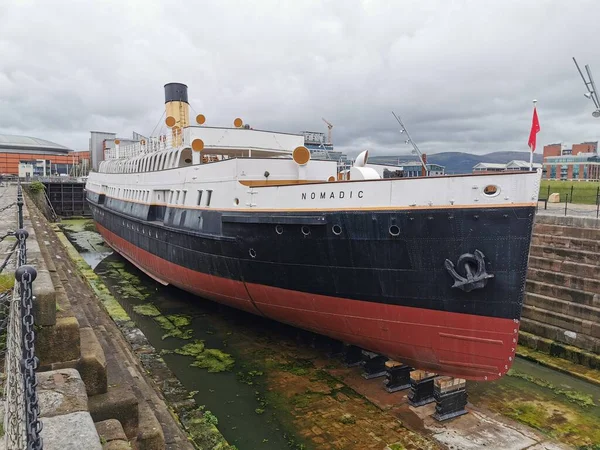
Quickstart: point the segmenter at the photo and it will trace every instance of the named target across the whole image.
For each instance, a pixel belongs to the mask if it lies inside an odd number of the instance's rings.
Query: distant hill
[[[473,166],[481,162],[494,163],[507,163],[513,160],[518,160],[529,161],[529,152],[507,151],[501,152],[495,152],[483,155],[478,155],[460,152],[446,152],[428,155],[426,160],[430,163],[437,164],[444,166],[447,174],[471,173]],[[417,159],[415,155],[397,155],[395,156],[374,156],[369,158],[369,162],[383,164],[397,164],[398,160],[402,161],[413,160]],[[543,159],[542,154],[536,153],[534,156],[534,162],[538,163],[542,163]]]

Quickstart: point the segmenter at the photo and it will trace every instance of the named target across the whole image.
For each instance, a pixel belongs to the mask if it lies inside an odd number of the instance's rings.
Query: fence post
[[[21,229],[23,228],[23,206],[24,202],[23,201],[22,189],[20,184],[19,182],[17,194],[18,217],[18,228]]]
[[[570,192],[570,203],[572,203],[573,193],[574,187],[572,184]]]
[[[547,194],[546,198],[548,199],[550,195],[550,184],[548,184],[547,190]]]
[[[566,217],[567,213],[567,207],[569,198],[569,194],[566,194],[565,203],[565,214],[564,214]]]

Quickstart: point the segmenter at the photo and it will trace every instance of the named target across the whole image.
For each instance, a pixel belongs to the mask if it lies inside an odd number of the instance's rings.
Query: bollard
[[[363,351],[364,361],[364,368],[363,377],[366,379],[371,379],[387,375],[386,374],[386,368],[385,364],[388,359],[387,357],[371,352],[367,351]]]
[[[411,406],[416,407],[422,406],[431,403],[435,401],[434,394],[434,381],[437,375],[438,374],[420,370],[416,370],[410,373],[410,385],[411,389],[407,396],[408,402]]]
[[[347,345],[344,350],[343,362],[348,368],[357,366],[361,364],[363,360],[362,355],[362,351],[359,347],[352,345]]]
[[[435,412],[432,417],[438,421],[443,421],[463,415],[467,413],[465,407],[467,403],[466,380],[458,378],[445,376],[434,379],[434,398],[436,402]]]
[[[413,368],[407,365],[397,361],[390,361],[385,362],[386,370],[386,379],[384,382],[386,391],[391,393],[406,389],[410,387],[410,374]]]

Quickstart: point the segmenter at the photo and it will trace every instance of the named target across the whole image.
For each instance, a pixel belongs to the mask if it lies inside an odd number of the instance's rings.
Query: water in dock
[[[371,427],[384,443],[391,443],[397,436],[414,443],[418,438],[402,427],[391,414],[385,414],[327,373],[328,366],[324,351],[313,348],[307,343],[306,335],[293,328],[204,300],[175,288],[162,286],[150,279],[122,258],[105,247],[90,221],[64,221],[64,228],[69,238],[131,316],[156,349],[163,352],[167,364],[188,390],[195,394],[198,403],[217,416],[219,429],[228,441],[241,449],[321,448],[326,442],[337,448],[362,448],[368,441],[354,442],[369,432],[360,429]],[[527,425],[563,442],[586,450],[600,448],[600,387],[517,357],[509,376],[494,382],[468,384],[469,399],[476,407],[498,413]],[[192,354],[194,342],[212,351],[212,358],[195,361],[193,356],[174,353],[187,348]],[[307,420],[318,409],[330,421]],[[342,414],[338,401],[346,402],[343,407],[352,414]],[[436,448],[423,441],[414,448]],[[338,444],[331,440],[345,435]],[[336,433],[329,433],[328,428],[336,428]],[[156,308],[145,308],[149,303]],[[194,362],[201,367],[189,366]]]

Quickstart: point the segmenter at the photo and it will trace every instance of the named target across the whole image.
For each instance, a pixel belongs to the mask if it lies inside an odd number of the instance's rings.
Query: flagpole
[[[530,148],[530,171],[533,171],[533,154],[534,152],[532,148]],[[535,112],[537,100],[534,99],[533,102],[534,110]]]

